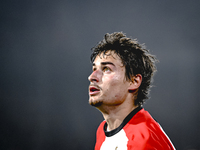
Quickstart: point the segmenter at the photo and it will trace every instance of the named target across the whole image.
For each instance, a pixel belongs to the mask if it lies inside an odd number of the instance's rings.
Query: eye
[[[96,69],[97,68],[92,68],[93,73]]]
[[[110,72],[112,70],[108,67],[103,67],[103,71],[106,72]]]

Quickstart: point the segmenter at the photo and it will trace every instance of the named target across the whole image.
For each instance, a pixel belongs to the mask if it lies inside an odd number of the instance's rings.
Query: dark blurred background
[[[98,126],[103,119],[100,112],[88,104],[88,87],[89,83],[87,78],[91,72],[91,65],[90,60],[91,48],[96,45],[98,41],[102,40],[105,33],[111,33],[117,31],[123,31],[128,37],[137,38],[140,43],[145,43],[147,47],[160,61],[157,66],[158,70],[154,80],[154,87],[151,91],[151,99],[147,101],[144,106],[162,126],[178,150],[200,150],[200,121],[199,100],[200,94],[199,90],[200,70],[200,53],[199,49],[200,45],[200,1],[196,0],[159,1],[113,0],[56,0],[0,0],[0,7],[0,123],[0,150],[62,150],[66,149],[75,150],[89,150],[93,149],[95,142],[95,133]]]

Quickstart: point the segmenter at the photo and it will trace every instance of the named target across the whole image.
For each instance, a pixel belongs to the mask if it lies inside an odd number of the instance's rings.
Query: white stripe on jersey
[[[175,150],[176,150],[173,144],[168,136],[163,129],[159,123],[158,123],[162,131],[168,139],[173,147],[174,149]]]

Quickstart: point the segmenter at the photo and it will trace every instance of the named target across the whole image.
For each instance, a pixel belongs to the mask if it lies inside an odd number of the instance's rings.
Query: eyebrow
[[[101,62],[101,65],[108,65],[109,64],[115,66],[112,62]],[[95,66],[95,63],[93,63],[93,66]]]

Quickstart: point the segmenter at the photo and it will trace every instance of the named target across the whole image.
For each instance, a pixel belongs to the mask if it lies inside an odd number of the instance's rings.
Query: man
[[[126,37],[126,35],[121,32],[117,32],[110,34],[106,34],[104,39],[95,47],[92,50],[91,60],[93,63],[93,71],[89,78],[90,83],[89,90],[89,101],[90,105],[94,106],[102,113],[105,120],[100,125],[97,130],[95,150],[144,150],[148,149],[163,150],[171,150],[175,149],[170,141],[160,126],[142,106],[145,101],[148,97],[149,90],[153,75],[156,71],[156,65],[155,67],[156,58],[147,50],[135,40]]]

